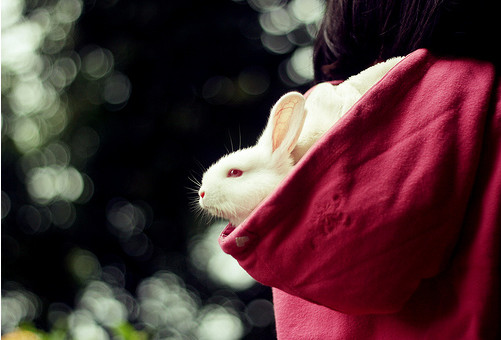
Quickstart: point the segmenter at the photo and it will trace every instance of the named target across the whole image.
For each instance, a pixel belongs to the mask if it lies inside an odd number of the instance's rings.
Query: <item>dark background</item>
[[[47,308],[57,301],[72,310],[87,281],[75,278],[68,266],[69,258],[76,248],[92,254],[102,267],[112,265],[121,269],[124,274],[123,287],[134,296],[139,282],[161,270],[167,270],[179,276],[199,297],[202,304],[226,289],[195,273],[187,257],[189,240],[204,231],[208,222],[196,214],[191,207],[196,196],[188,189],[197,187],[188,178],[200,179],[203,170],[225,153],[231,143],[249,146],[254,142],[265,123],[270,107],[285,92],[293,89],[304,91],[310,84],[297,84],[284,78],[283,65],[292,52],[274,53],[263,47],[258,16],[264,10],[244,1],[219,0],[147,1],[84,1],[82,13],[71,30],[72,41],[51,57],[75,52],[81,62],[92,48],[108,49],[113,55],[113,69],[129,79],[130,96],[126,102],[115,104],[95,97],[95,91],[103,88],[102,80],[90,79],[80,67],[76,77],[60,93],[69,108],[69,119],[65,130],[48,140],[40,149],[55,141],[68,146],[71,157],[69,164],[90,179],[92,190],[87,199],[69,202],[56,198],[46,202],[34,201],[27,190],[27,178],[20,169],[26,152],[19,151],[8,134],[9,124],[15,115],[9,105],[9,89],[2,87],[2,114],[4,119],[2,137],[2,295],[7,296],[10,290],[21,288],[37,296],[37,313],[30,318],[38,328],[49,330],[53,325],[47,321]],[[118,202],[131,202],[143,208],[147,250],[136,253],[129,251],[124,239],[110,228],[108,214],[113,204]],[[78,156],[79,136],[82,126],[96,132],[99,142],[91,156],[84,158]],[[249,290],[234,292],[244,307],[257,298],[272,299],[268,288],[257,285]],[[248,339],[274,339],[274,324],[261,327],[248,327],[245,333]],[[256,92],[250,94],[239,87],[239,77],[246,71],[258,76]],[[62,227],[53,221],[58,206],[69,207],[74,214],[73,220]],[[52,6],[52,1],[27,1],[23,15],[28,16],[38,8]],[[36,210],[39,219],[38,228],[30,229],[25,216],[27,206]],[[139,330],[145,327],[132,318],[130,322]],[[10,76],[4,66],[2,80]],[[274,1],[275,5],[285,5],[285,1]]]

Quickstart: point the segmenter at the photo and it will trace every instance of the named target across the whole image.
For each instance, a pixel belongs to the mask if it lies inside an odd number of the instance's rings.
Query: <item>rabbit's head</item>
[[[257,143],[252,147],[236,151],[223,157],[214,164],[204,173],[199,191],[199,205],[209,214],[227,219],[235,226],[241,224],[252,211],[266,198],[291,170],[293,166],[291,154],[299,137],[305,119],[304,98],[300,93],[290,92],[280,98],[272,109],[268,123]]]

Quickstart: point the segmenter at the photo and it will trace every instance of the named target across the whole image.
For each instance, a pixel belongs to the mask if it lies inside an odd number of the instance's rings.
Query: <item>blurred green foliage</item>
[[[2,332],[12,331],[21,323],[44,339],[68,339],[86,331],[96,332],[96,339],[115,337],[138,339],[172,337],[193,339],[274,338],[271,291],[256,284],[217,248],[218,222],[209,227],[196,217],[190,209],[190,177],[198,177],[203,168],[224,154],[229,135],[238,136],[244,147],[252,143],[263,127],[272,103],[291,87],[304,92],[311,79],[311,47],[324,6],[321,0],[194,0],[172,1],[134,0],[2,0]],[[257,300],[266,312],[265,323],[250,306]]]
[[[19,330],[29,332],[34,334],[42,340],[65,340],[72,339],[67,328],[56,327],[48,332],[38,329],[32,323],[24,322],[19,325]],[[139,331],[134,328],[129,322],[124,322],[119,325],[110,329],[110,333],[114,335],[117,340],[147,340],[151,337],[144,331]]]

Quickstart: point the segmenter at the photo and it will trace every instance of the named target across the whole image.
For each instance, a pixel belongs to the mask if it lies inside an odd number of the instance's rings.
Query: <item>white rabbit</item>
[[[204,173],[198,193],[200,207],[211,214],[228,220],[236,226],[242,223],[247,217],[274,189],[286,176],[297,162],[321,136],[331,128],[334,124],[365,92],[385,75],[402,58],[398,57],[375,65],[350,78],[344,82],[335,86],[329,83],[323,83],[316,86],[307,99],[299,92],[290,92],[281,97],[271,110],[267,125],[255,146],[233,152],[221,158]]]
[[[235,226],[240,224],[254,209],[282,180],[289,173],[293,166],[293,161],[291,155],[300,134],[305,119],[304,98],[300,93],[290,92],[281,97],[271,110],[267,125],[257,143],[252,147],[238,150],[223,157],[213,165],[204,173],[199,191],[199,205],[210,214],[229,220]]]

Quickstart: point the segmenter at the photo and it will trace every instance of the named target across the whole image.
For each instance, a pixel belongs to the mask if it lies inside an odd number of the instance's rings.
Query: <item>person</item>
[[[495,3],[488,0],[473,1],[463,0],[411,0],[403,2],[396,0],[383,1],[375,0],[329,0],[326,11],[315,45],[314,58],[315,81],[321,81],[345,79],[349,76],[355,74],[377,62],[393,57],[406,55],[420,48],[426,48],[440,55],[471,57],[491,61],[499,66],[501,59],[501,52],[497,43],[500,31],[496,16]]]
[[[378,62],[399,55],[406,56],[360,99],[301,160],[280,187],[239,227],[228,226],[218,239],[222,249],[237,259],[242,267],[258,281],[273,288],[277,337],[285,339],[501,339],[500,314],[501,206],[501,85],[499,75],[499,53],[493,43],[499,32],[494,29],[493,10],[488,2],[432,0],[385,1],[365,0],[329,1],[314,51],[315,78],[318,82],[344,79]]]

